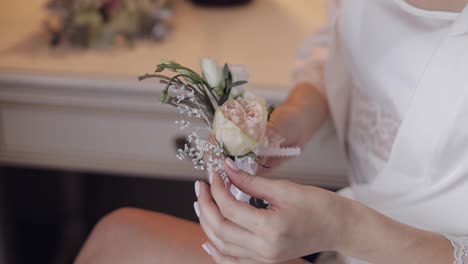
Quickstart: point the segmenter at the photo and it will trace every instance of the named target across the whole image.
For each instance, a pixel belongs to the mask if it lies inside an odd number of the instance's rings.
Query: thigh
[[[212,263],[211,259],[203,250],[201,245],[207,240],[198,224],[171,216],[160,213],[131,208],[122,208],[104,217],[94,228],[84,245],[75,262],[77,264],[89,264],[98,263],[103,264],[110,263],[114,264],[127,263],[151,264],[158,263],[162,264],[169,263],[204,263]]]
[[[114,264],[127,263],[150,264],[198,263],[202,264],[213,263],[212,259],[203,250],[201,246],[207,239],[198,223],[192,222],[160,213],[131,208],[124,208],[116,211],[103,218],[95,227],[76,259],[75,264],[92,264],[96,263],[105,264],[110,263]],[[293,260],[287,264],[303,264],[303,260]]]

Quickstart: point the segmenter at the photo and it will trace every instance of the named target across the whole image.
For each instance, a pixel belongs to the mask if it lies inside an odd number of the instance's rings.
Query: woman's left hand
[[[211,178],[211,191],[207,184],[200,182],[195,183],[198,200],[194,205],[202,227],[209,240],[203,246],[216,262],[225,264],[234,263],[277,263],[313,253],[332,250],[337,247],[338,236],[343,235],[346,206],[347,199],[341,197],[331,192],[315,187],[298,185],[291,182],[279,180],[272,180],[247,174],[238,169],[234,163],[226,160],[225,165],[225,170],[233,184],[246,193],[269,202],[271,206],[267,209],[259,209],[238,201],[233,197],[218,174],[214,173]]]

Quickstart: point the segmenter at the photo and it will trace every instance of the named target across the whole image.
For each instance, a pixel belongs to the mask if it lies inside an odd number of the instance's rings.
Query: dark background
[[[193,186],[193,182],[119,176],[91,173],[83,173],[32,168],[0,167],[0,222],[4,223],[3,227],[7,252],[7,264],[49,263],[53,264],[72,263],[87,235],[98,220],[108,213],[118,208],[132,206],[162,212],[195,221],[197,220],[192,205],[195,198]]]

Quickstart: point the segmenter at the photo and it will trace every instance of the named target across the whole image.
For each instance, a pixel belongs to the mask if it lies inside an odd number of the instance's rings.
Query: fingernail
[[[200,213],[198,205],[198,202],[194,202],[193,207],[194,205],[195,214],[196,212],[197,217],[200,217]]]
[[[197,198],[199,197],[200,191],[200,185],[199,181],[196,181],[195,184],[194,189],[195,187],[195,193]]]
[[[215,174],[211,171],[210,170],[208,177],[209,183],[212,184],[213,180],[213,174]]]
[[[208,245],[205,243],[206,244],[202,244],[202,248],[205,250],[208,255],[212,255],[211,251]]]
[[[240,170],[238,166],[236,165],[234,161],[229,158],[227,158],[226,161],[227,165],[233,170],[235,171],[239,171]]]

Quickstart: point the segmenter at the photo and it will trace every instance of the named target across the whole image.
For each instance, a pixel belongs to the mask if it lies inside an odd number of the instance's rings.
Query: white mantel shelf
[[[324,15],[325,1],[295,0],[255,0],[251,6],[226,10],[195,8],[186,1],[177,0],[175,29],[164,43],[139,42],[133,49],[120,48],[111,50],[51,50],[43,39],[38,36],[42,14],[40,9],[44,1],[31,0],[27,1],[3,1],[0,5],[0,99],[0,164],[49,167],[62,169],[101,172],[148,177],[162,177],[191,180],[204,177],[201,173],[195,173],[189,163],[178,161],[175,157],[174,139],[183,135],[172,122],[180,117],[173,109],[157,104],[160,88],[151,81],[138,82],[135,78],[143,73],[151,72],[161,58],[171,58],[195,68],[201,56],[210,56],[221,61],[246,63],[252,71],[251,89],[271,102],[277,103],[284,99],[291,84],[289,73],[294,61],[294,53],[304,37],[319,27]],[[336,141],[319,135],[306,149],[301,157],[273,173],[271,177],[284,177],[304,183],[333,187],[345,186],[343,160],[337,149]]]

